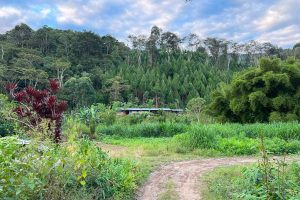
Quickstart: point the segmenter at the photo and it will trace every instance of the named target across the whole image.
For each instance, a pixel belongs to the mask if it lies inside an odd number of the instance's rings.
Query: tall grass
[[[121,124],[117,124],[110,126],[105,126],[101,125],[97,127],[97,133],[107,135],[114,135],[124,137],[170,137],[175,135],[178,134],[186,132],[188,130],[188,126],[186,124],[176,123],[171,123],[168,122],[164,123],[146,123],[130,125]]]
[[[175,140],[177,145],[190,150],[197,149],[212,149],[217,150],[226,154],[243,155],[248,155],[258,153],[259,137],[263,135],[266,139],[266,146],[269,151],[276,154],[289,153],[296,153],[300,151],[300,125],[297,123],[282,123],[262,124],[256,123],[258,124],[218,124],[202,125],[198,124],[190,126],[187,132],[183,134],[175,136]]]
[[[117,136],[125,138],[142,137],[173,137],[172,144],[176,152],[188,152],[196,149],[201,150],[211,150],[226,155],[250,155],[258,153],[259,140],[260,136],[264,136],[266,139],[266,146],[269,151],[275,154],[291,153],[292,154],[300,152],[300,126],[297,122],[289,123],[276,123],[264,124],[260,123],[252,124],[194,124],[190,125],[178,123],[163,122],[159,123],[145,123],[130,125],[122,124],[117,124],[110,126],[98,126],[97,131],[98,134]]]

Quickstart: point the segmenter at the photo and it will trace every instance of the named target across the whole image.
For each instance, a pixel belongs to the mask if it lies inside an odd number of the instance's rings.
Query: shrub
[[[61,140],[63,115],[67,108],[67,103],[63,101],[58,101],[55,95],[60,89],[58,81],[54,80],[50,80],[49,89],[41,90],[35,89],[30,86],[22,90],[17,92],[17,84],[11,83],[6,84],[5,88],[12,98],[18,103],[18,107],[13,110],[17,115],[20,119],[19,121],[24,125],[25,125],[29,128],[34,129],[38,128],[41,123],[46,120],[47,121],[48,129],[51,130],[51,126],[55,125],[54,136],[54,141],[58,142]]]
[[[216,149],[226,154],[233,155],[249,155],[254,154],[258,152],[257,145],[257,141],[253,139],[249,138],[244,138],[240,139],[236,138],[223,138],[218,141]]]
[[[177,139],[181,140],[178,142],[183,144],[181,145],[187,145],[190,149],[201,148],[215,148],[216,146],[216,142],[218,138],[217,134],[215,133],[213,129],[207,126],[191,126],[193,127],[189,129],[188,133],[181,137],[177,137]]]
[[[81,133],[87,134],[90,138],[94,139],[95,138],[96,130],[98,124],[103,123],[101,124],[111,125],[115,122],[116,118],[116,112],[108,108],[106,108],[104,104],[97,104],[89,107],[84,107],[80,109],[79,110],[73,117],[75,116],[76,120],[80,120],[79,124],[80,123],[82,123],[89,128],[89,131],[84,131]]]
[[[11,111],[14,106],[14,104],[7,99],[9,98],[2,94],[0,94],[0,136],[2,137],[13,134],[17,131],[15,130],[16,126],[16,123],[10,119],[11,114],[12,115]]]
[[[14,134],[15,132],[15,124],[6,120],[1,120],[0,118],[0,136],[2,137]]]

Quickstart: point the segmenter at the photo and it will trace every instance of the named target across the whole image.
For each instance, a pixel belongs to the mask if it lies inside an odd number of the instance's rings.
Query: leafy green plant
[[[5,136],[14,134],[16,131],[16,124],[14,121],[10,119],[11,113],[12,108],[14,107],[14,103],[10,102],[6,96],[2,94],[0,94],[0,136],[3,137]]]
[[[89,127],[89,131],[88,134],[90,138],[94,139],[96,136],[96,129],[98,125],[98,124],[103,123],[107,125],[111,125],[115,122],[116,118],[116,114],[113,110],[106,108],[104,104],[97,104],[91,106],[87,108],[88,107],[81,108],[77,114],[79,121]],[[82,132],[86,134],[86,131]]]

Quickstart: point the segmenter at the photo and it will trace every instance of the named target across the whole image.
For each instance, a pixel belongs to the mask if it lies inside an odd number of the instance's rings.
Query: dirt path
[[[237,158],[215,158],[199,160],[184,161],[180,162],[175,162],[161,167],[155,171],[150,175],[149,179],[142,188],[138,191],[137,196],[137,200],[155,200],[159,199],[161,195],[165,192],[165,186],[168,182],[172,182],[174,185],[174,190],[179,200],[197,200],[201,199],[199,189],[201,185],[201,176],[206,172],[220,166],[225,166],[239,164],[252,163],[258,160],[255,158],[251,158],[239,157]]]

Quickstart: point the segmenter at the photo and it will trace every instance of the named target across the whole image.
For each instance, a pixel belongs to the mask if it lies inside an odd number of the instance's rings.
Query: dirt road
[[[166,183],[171,182],[174,184],[174,189],[179,200],[200,200],[201,198],[199,191],[199,189],[201,186],[201,176],[206,172],[220,166],[227,166],[231,165],[240,164],[251,163],[257,161],[257,159],[253,158],[237,157],[239,158],[214,158],[208,159],[177,162],[162,166],[151,174],[148,181],[144,185],[138,192],[136,199],[139,200],[157,200],[165,191],[164,187]]]

